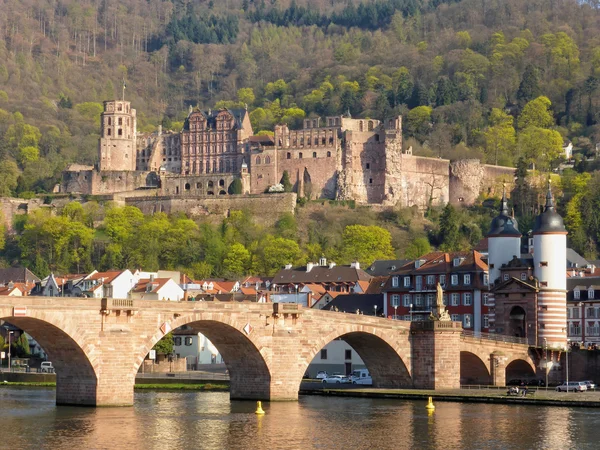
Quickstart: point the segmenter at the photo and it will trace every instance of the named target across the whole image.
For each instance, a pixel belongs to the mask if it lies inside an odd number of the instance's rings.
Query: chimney
[[[150,274],[149,280],[151,284],[153,282],[155,277],[154,276],[153,274]]]
[[[334,262],[330,262],[328,266],[330,269],[331,269],[336,266],[336,263]]]
[[[292,264],[286,264],[285,266],[285,270],[291,270],[292,268]]]
[[[310,262],[308,264],[307,262],[306,271],[307,273],[311,271],[314,266],[314,264]]]
[[[350,267],[353,268],[358,269],[356,270],[360,269],[360,263],[357,261],[353,261],[355,262],[352,262]]]

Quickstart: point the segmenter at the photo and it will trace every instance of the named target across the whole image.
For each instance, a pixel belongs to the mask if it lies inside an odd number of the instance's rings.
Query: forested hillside
[[[417,153],[450,158],[476,157],[490,163],[510,165],[533,163],[544,172],[556,166],[561,139],[570,139],[576,147],[576,172],[569,173],[562,186],[565,196],[561,204],[577,249],[596,255],[600,227],[593,218],[599,177],[588,173],[596,168],[594,161],[585,161],[600,140],[600,14],[597,1],[557,0],[218,0],[119,0],[5,0],[0,11],[0,195],[29,196],[50,191],[67,163],[95,163],[101,100],[120,97],[126,81],[125,95],[138,111],[138,129],[152,132],[159,124],[177,130],[191,105],[204,107],[248,105],[255,131],[270,130],[277,121],[297,125],[303,117],[350,112],[353,116],[379,118],[393,114],[403,114],[406,141]],[[517,212],[527,223],[539,199],[519,184]]]

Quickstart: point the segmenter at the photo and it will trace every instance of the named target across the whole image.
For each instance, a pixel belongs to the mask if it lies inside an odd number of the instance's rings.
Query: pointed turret
[[[491,225],[488,237],[505,236],[521,237],[521,234],[518,229],[518,224],[516,220],[509,212],[508,201],[506,195],[506,190],[504,185],[501,205],[500,214],[493,219]]]
[[[563,218],[556,212],[553,198],[551,190],[551,181],[548,179],[548,188],[546,196],[545,210],[536,217],[533,230],[533,234],[547,234],[551,233],[562,234],[566,234],[567,232],[564,225]]]

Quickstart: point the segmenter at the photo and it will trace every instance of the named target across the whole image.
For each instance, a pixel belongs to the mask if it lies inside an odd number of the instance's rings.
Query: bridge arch
[[[97,399],[99,361],[93,355],[93,348],[85,339],[85,333],[70,324],[68,320],[57,320],[53,317],[47,316],[42,312],[39,316],[17,317],[2,314],[0,309],[0,319],[19,328],[34,338],[44,350],[55,368],[56,376],[56,405],[96,405]]]
[[[460,384],[467,384],[488,385],[492,384],[491,375],[489,369],[489,356],[487,361],[477,354],[469,351],[460,351]]]
[[[536,370],[535,366],[529,358],[525,359],[517,356],[506,361],[505,375],[505,379],[508,384],[512,380],[531,380],[536,379]]]
[[[248,335],[244,330],[245,324],[237,321],[229,315],[218,313],[198,313],[179,317],[168,323],[173,330],[187,324],[195,333],[201,333],[209,339],[219,351],[228,370],[230,378],[230,398],[235,399],[254,399],[269,400],[271,396],[271,371],[269,367],[270,360],[269,355],[259,343],[254,341],[251,331]],[[158,326],[156,333],[144,341],[136,353],[133,373],[134,377],[146,356],[152,348],[164,335]]]
[[[302,377],[309,365],[320,350],[335,339],[342,339],[350,345],[364,362],[372,377],[373,387],[386,388],[412,387],[413,383],[410,372],[410,346],[407,335],[403,335],[396,330],[388,333],[368,327],[356,325],[347,325],[320,338],[314,344],[310,344],[305,354],[305,365],[300,367],[301,371],[296,377],[299,386]]]

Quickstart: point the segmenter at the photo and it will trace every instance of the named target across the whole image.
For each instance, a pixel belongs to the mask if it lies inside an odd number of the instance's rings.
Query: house
[[[40,281],[40,278],[35,275],[28,269],[24,267],[13,267],[9,268],[0,268],[0,284],[6,285],[11,282],[16,283],[34,284]]]
[[[373,277],[360,268],[360,263],[355,262],[348,266],[339,266],[332,262],[328,263],[325,258],[321,258],[319,264],[309,263],[306,266],[294,269],[289,265],[277,272],[272,281],[271,290],[280,293],[286,293],[290,294],[298,292],[305,285],[310,284],[314,284],[322,286],[328,291],[348,292],[363,291],[368,284],[360,285],[360,281],[368,283]]]
[[[346,296],[350,294],[343,292],[329,291],[322,294],[314,303],[312,307],[316,309],[328,309],[327,307],[333,300],[339,296]]]
[[[149,279],[140,279],[138,282],[129,294],[129,298],[136,300],[157,300],[178,301],[184,299],[184,290],[171,278],[155,278],[152,274]]]
[[[370,267],[365,270],[370,275],[375,277],[384,276],[389,276],[393,272],[412,261],[408,259],[404,259],[400,260],[377,260],[372,263]]]
[[[567,309],[568,337],[571,341],[578,342],[583,342],[585,345],[592,344],[600,345],[600,277],[573,277],[567,279]]]
[[[135,285],[137,281],[136,276],[127,269],[122,271],[93,272],[81,281],[80,285],[84,296],[95,298],[103,298],[103,297],[124,299],[128,298],[129,293]]]
[[[571,141],[569,140],[565,140],[562,147],[563,151],[563,155],[564,157],[567,161],[571,159],[573,155],[573,145]]]
[[[383,289],[385,316],[393,315],[395,319],[412,320],[427,320],[436,303],[438,282],[442,287],[444,292],[444,302],[453,321],[461,321],[464,328],[482,332],[490,325],[487,320],[488,308],[488,267],[479,252],[473,250],[460,252],[430,252],[403,266],[391,274]]]
[[[4,286],[0,286],[0,296],[23,296],[24,294],[17,284],[10,282]]]
[[[180,358],[186,358],[187,370],[199,370],[199,366],[209,364],[223,364],[224,362],[218,350],[207,337],[188,326],[183,326],[173,331],[174,345],[173,352]]]

